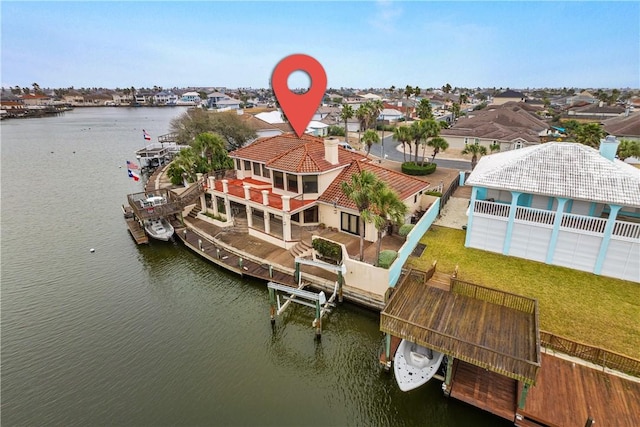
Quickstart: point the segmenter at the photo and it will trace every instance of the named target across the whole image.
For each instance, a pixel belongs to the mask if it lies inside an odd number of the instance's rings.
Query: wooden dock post
[[[273,278],[273,267],[270,263],[269,265],[269,277],[272,278]]]
[[[316,330],[315,335],[316,333],[316,339],[319,340],[321,339],[322,328],[321,309],[321,304],[320,300],[316,300],[316,318],[314,322],[315,324]]]
[[[447,355],[447,361],[445,381],[443,384],[443,389],[445,396],[449,396],[451,392],[451,385],[452,375],[453,369],[454,357],[450,355]]]
[[[385,362],[383,366],[386,371],[389,371],[391,366],[391,342],[392,338],[391,334],[387,333],[386,335],[385,333],[385,350],[384,348],[385,354]]]
[[[239,257],[238,260],[238,264],[241,269],[243,266],[243,261],[242,257]]]
[[[275,320],[276,314],[276,293],[275,289],[269,288],[268,289],[269,293],[270,311],[270,320],[272,327],[275,325],[276,319]]]
[[[344,281],[343,274],[342,270],[338,270],[338,302],[341,303],[343,302],[343,283]]]
[[[522,410],[523,409],[525,408],[525,404],[527,396],[530,386],[530,384],[526,383],[524,383],[522,389],[520,397],[518,404],[518,409]]]

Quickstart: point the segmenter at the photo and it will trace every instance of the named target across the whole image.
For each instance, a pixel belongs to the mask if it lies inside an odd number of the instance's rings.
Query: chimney
[[[613,161],[616,157],[617,150],[619,145],[619,142],[614,135],[609,135],[604,139],[600,139],[600,147],[599,151],[601,155],[611,161]]]
[[[324,143],[325,155],[325,160],[329,162],[330,164],[335,165],[339,163],[338,144],[339,140],[334,137],[325,139]]]

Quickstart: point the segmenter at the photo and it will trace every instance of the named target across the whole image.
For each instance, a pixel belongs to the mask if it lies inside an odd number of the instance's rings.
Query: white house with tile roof
[[[613,136],[601,141],[600,151],[578,143],[549,143],[482,157],[465,184],[473,187],[470,204],[465,246],[571,268],[640,283],[640,170],[614,158],[619,143]]]
[[[224,214],[229,224],[235,216],[247,220],[249,234],[287,249],[293,247],[300,239],[302,227],[317,226],[321,223],[347,233],[358,235],[360,217],[356,207],[341,191],[341,183],[350,179],[351,175],[365,169],[372,172],[394,189],[412,212],[425,210],[429,201],[425,194],[429,186],[428,182],[383,168],[361,155],[340,147],[337,139],[324,139],[308,135],[298,137],[291,133],[258,139],[250,145],[231,152],[230,157],[234,159],[235,179],[216,180],[210,177],[207,191],[212,199],[211,208],[214,214]],[[378,239],[377,232],[373,224],[365,224],[365,240],[374,242]]]

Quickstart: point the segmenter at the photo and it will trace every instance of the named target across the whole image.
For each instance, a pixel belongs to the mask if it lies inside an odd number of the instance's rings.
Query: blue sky
[[[325,68],[329,87],[351,87],[358,88],[401,86],[439,87],[449,82],[452,86],[520,88],[535,87],[640,87],[640,2],[433,2],[425,1],[293,2],[199,1],[167,2],[23,2],[2,0],[1,5],[1,83],[3,87],[38,84],[42,87],[185,87],[189,86],[268,87],[273,68],[281,59],[295,52],[314,56]],[[289,86],[304,86],[307,80],[294,74]]]

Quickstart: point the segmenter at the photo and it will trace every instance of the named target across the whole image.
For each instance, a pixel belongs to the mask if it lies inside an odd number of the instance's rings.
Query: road
[[[383,144],[373,144],[371,148],[371,155],[381,158],[383,158],[385,155],[387,159],[402,162],[405,160],[402,152],[397,150],[396,147],[400,144],[394,140],[392,134],[385,132]],[[470,170],[471,166],[470,161],[444,159],[436,157],[436,163],[439,167],[462,170]],[[427,153],[430,152],[429,147],[427,147]],[[418,150],[421,155],[422,149]]]

